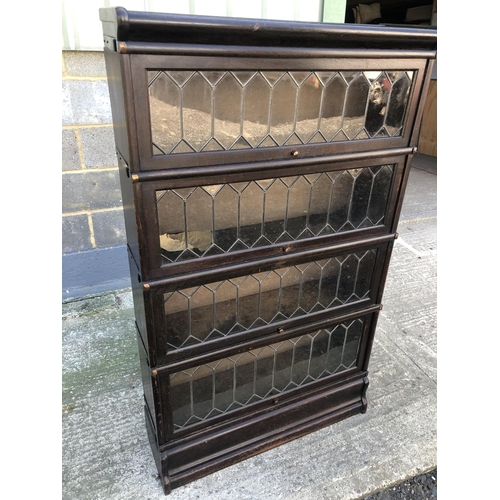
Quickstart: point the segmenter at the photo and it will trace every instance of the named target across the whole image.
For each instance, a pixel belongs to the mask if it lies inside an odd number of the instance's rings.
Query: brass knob
[[[280,334],[284,332],[284,328],[280,327],[278,328],[277,329],[277,333],[281,333]]]
[[[292,151],[291,155],[294,157],[296,157],[300,154],[299,153],[297,150],[293,150],[295,151]]]

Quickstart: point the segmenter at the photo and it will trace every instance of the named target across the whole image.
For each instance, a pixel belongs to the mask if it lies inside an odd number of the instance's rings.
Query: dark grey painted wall
[[[129,268],[126,246],[121,246],[105,249],[99,249],[63,255],[62,260],[62,300],[77,298],[130,287]]]

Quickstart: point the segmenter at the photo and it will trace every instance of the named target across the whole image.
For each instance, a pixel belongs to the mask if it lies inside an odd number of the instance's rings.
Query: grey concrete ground
[[[173,491],[171,500],[253,500],[257,499],[290,500],[344,500],[359,499],[436,467],[437,431],[437,352],[436,341],[437,223],[436,190],[437,171],[435,159],[421,156],[414,162],[398,230],[400,235],[394,250],[369,369],[368,411],[252,458]],[[142,392],[130,289],[63,304],[63,424],[63,499],[74,500],[122,499],[139,500],[164,498],[149,445],[143,419]]]

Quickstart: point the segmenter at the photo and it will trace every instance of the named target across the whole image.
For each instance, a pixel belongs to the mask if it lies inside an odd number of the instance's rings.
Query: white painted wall
[[[332,22],[343,22],[346,0],[118,0],[114,2],[110,0],[62,0],[63,4],[62,17],[62,50],[102,50],[102,29],[99,17],[99,7],[121,6],[129,10],[219,16],[319,22],[323,20],[323,7],[325,11],[325,21]]]

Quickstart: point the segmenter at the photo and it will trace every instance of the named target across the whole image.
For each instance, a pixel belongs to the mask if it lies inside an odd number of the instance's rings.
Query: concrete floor
[[[394,249],[369,368],[368,411],[247,460],[173,491],[171,500],[227,500],[231,499],[344,500],[359,499],[437,466],[437,344],[436,339],[437,249],[436,158],[417,155],[411,173],[398,231],[400,236]],[[142,392],[130,289],[63,304],[63,428],[63,499],[72,500],[124,499],[141,500],[163,498],[143,419]]]

